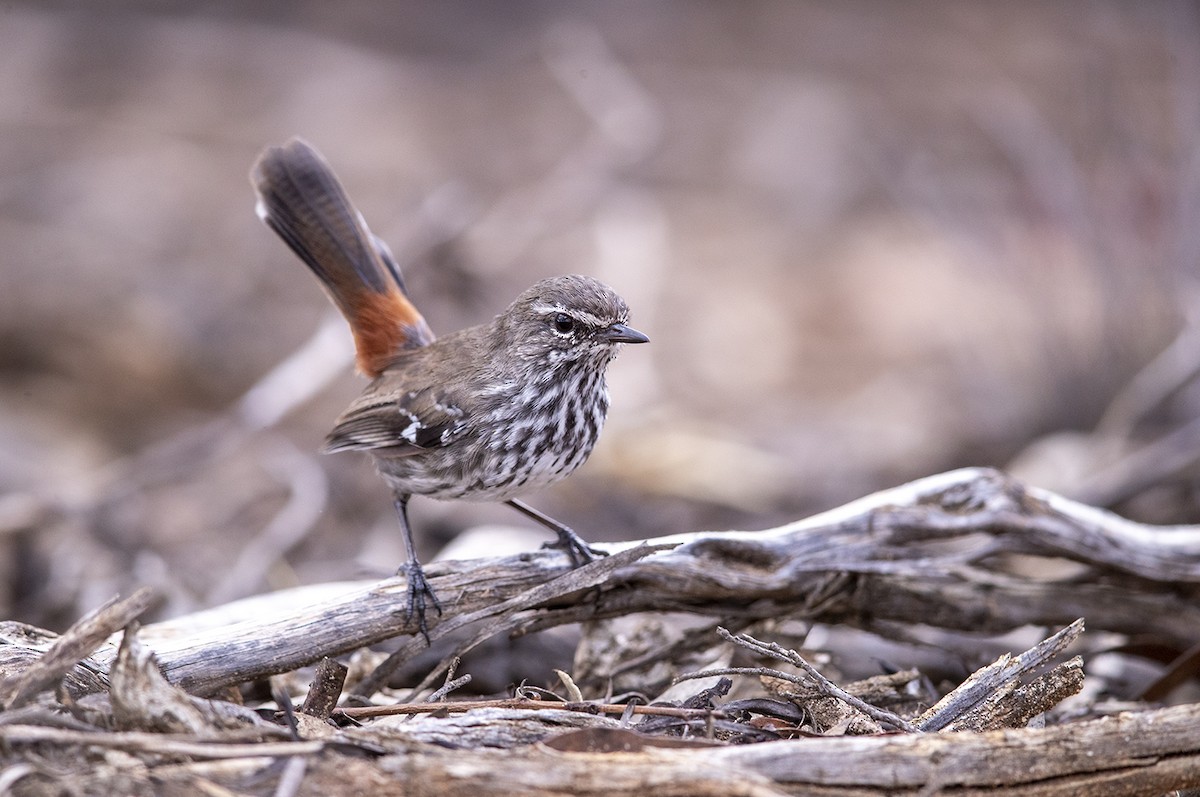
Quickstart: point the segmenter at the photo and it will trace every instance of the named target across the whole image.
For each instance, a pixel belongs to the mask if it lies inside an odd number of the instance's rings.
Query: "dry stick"
[[[292,740],[300,740],[298,722],[295,715],[295,710],[288,691],[282,684],[281,679],[273,678],[270,685],[272,698],[280,710],[276,712],[277,717],[281,712]]]
[[[429,630],[430,643],[466,626],[491,617],[498,617],[497,625],[518,613],[567,594],[585,590],[602,583],[614,571],[653,553],[674,548],[673,544],[663,545],[640,545],[597,560],[546,583],[521,593],[506,601],[472,612],[453,616]],[[381,689],[391,675],[398,667],[427,645],[423,637],[413,637],[410,641],[393,653],[370,674],[357,685],[353,693],[361,697],[368,697]],[[450,662],[474,645],[496,633],[494,625],[481,630],[466,646],[462,646],[440,662],[411,694],[416,694],[448,667]]]
[[[514,698],[513,699],[410,703],[379,706],[345,707],[338,709],[334,712],[358,720],[397,715],[409,715],[438,712],[464,712],[481,709],[556,710],[620,715],[626,712],[655,716],[682,718],[700,718],[711,715],[719,718],[728,717],[726,713],[719,710],[633,704],[616,704],[581,702],[563,702]]]
[[[965,730],[982,731],[1003,728],[1023,728],[1036,716],[1049,710],[1068,697],[1079,692],[1082,687],[1084,678],[1082,657],[1077,656],[1026,684],[1014,680],[1006,682],[975,706],[944,727],[943,731],[961,731]]]
[[[10,709],[20,706],[40,692],[58,682],[66,672],[92,653],[114,633],[127,625],[148,609],[154,598],[153,590],[143,587],[124,600],[113,598],[75,623],[55,641],[41,657],[24,671],[0,684],[0,708]]]
[[[766,668],[726,668],[685,674],[677,677],[675,682],[723,674],[739,674],[766,675],[779,678],[803,686],[815,686],[822,694],[842,701],[876,721],[910,733],[916,733],[919,729],[895,713],[876,707],[845,691],[824,676],[796,652],[782,647],[774,643],[764,643],[747,634],[733,634],[724,628],[718,628],[716,633],[724,639],[757,654],[785,661],[803,670],[809,679]]]
[[[975,672],[958,687],[945,696],[916,720],[916,725],[923,731],[934,731],[941,730],[985,699],[991,693],[1006,683],[1042,664],[1062,651],[1081,634],[1084,628],[1084,619],[1078,619],[1062,630],[1014,658],[1006,653],[995,662]]]
[[[468,684],[472,681],[472,677],[469,673],[458,678],[452,679],[448,677],[444,685],[430,695],[429,702],[434,702],[445,701],[446,696],[452,692]]]
[[[1143,366],[1140,371],[1121,387],[1109,403],[1094,430],[1097,436],[1129,440],[1136,426],[1150,413],[1200,375],[1200,308],[1193,297],[1187,297],[1190,301],[1184,300],[1186,323],[1175,339]]]
[[[1149,442],[1141,444],[1115,461],[1089,474],[1079,482],[1069,494],[1088,504],[1107,506],[1126,500],[1154,485],[1159,484],[1194,466],[1200,454],[1200,419],[1192,419]]]
[[[335,708],[341,694],[348,671],[345,665],[327,656],[318,664],[312,684],[303,704],[299,709],[301,713],[321,719],[327,719]]]
[[[459,678],[455,678],[456,671],[461,662],[461,656],[455,656],[451,661],[446,670],[444,685],[430,695],[428,702],[435,703],[444,700],[447,695],[452,692],[471,682],[472,678],[471,674],[466,674]]]

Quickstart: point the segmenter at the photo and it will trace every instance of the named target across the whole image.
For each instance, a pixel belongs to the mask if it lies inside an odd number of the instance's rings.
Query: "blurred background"
[[[364,385],[352,372],[349,335],[309,273],[255,217],[247,172],[262,147],[301,134],[326,154],[376,233],[392,244],[417,302],[437,333],[490,319],[536,278],[575,271],[599,276],[625,296],[651,345],[626,349],[609,373],[614,405],[599,450],[573,478],[529,499],[594,541],[711,529],[769,527],[923,475],[970,464],[1005,467],[1034,483],[1155,523],[1195,522],[1200,429],[1200,9],[1188,2],[455,2],[9,2],[0,7],[0,617],[59,628],[112,594],[149,583],[163,594],[160,617],[291,584],[391,574],[404,556],[387,491],[364,457],[315,455],[334,418]],[[502,506],[415,500],[411,515],[427,558],[465,529],[480,530],[456,557],[535,547],[549,536]]]

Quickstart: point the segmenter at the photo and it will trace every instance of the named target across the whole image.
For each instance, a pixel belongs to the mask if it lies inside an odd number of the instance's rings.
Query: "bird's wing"
[[[350,450],[370,451],[376,455],[398,457],[413,455],[422,451],[447,445],[462,435],[467,429],[466,414],[459,404],[441,390],[426,389],[389,395],[365,396],[349,408],[340,418],[326,439],[323,451],[327,453]]]

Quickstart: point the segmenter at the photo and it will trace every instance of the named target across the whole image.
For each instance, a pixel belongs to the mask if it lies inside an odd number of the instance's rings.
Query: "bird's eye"
[[[558,313],[553,319],[553,327],[557,333],[565,335],[571,333],[575,328],[575,320],[565,313]]]

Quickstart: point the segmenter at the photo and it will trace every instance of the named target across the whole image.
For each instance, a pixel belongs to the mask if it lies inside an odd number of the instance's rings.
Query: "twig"
[[[1176,338],[1141,368],[1112,398],[1096,426],[1096,435],[1128,439],[1139,422],[1174,394],[1200,375],[1200,309],[1193,289],[1181,298],[1186,320]]]
[[[471,682],[472,676],[468,673],[459,678],[454,677],[456,671],[461,661],[461,657],[456,656],[447,668],[444,685],[430,695],[428,702],[433,703],[444,701],[445,697],[453,691],[462,687]]]
[[[1163,673],[1143,689],[1137,697],[1138,700],[1149,702],[1160,702],[1173,690],[1181,684],[1196,677],[1200,669],[1200,642],[1189,648],[1168,664]]]
[[[299,726],[294,705],[286,688],[278,678],[272,678],[270,683],[272,698],[280,710],[276,714],[282,713],[288,732],[293,740],[300,740]]]
[[[824,676],[795,651],[784,648],[774,643],[764,643],[747,634],[733,634],[724,628],[718,628],[716,633],[724,639],[757,654],[785,661],[799,668],[808,676],[807,680],[791,674],[757,667],[755,672],[742,674],[765,674],[805,686],[815,686],[822,694],[842,701],[876,721],[910,733],[917,733],[919,729],[895,713],[871,705],[840,688]],[[675,680],[696,677],[705,677],[725,672],[723,671],[707,671],[681,676]]]
[[[448,679],[444,685],[430,695],[430,701],[444,701],[446,696],[452,692],[469,684],[472,680],[472,676],[469,673],[455,679]]]
[[[1099,506],[1109,506],[1126,499],[1151,486],[1161,483],[1170,477],[1193,466],[1200,457],[1200,420],[1193,419],[1151,441],[1138,447],[1116,461],[1087,476],[1071,494],[1078,500]]]

